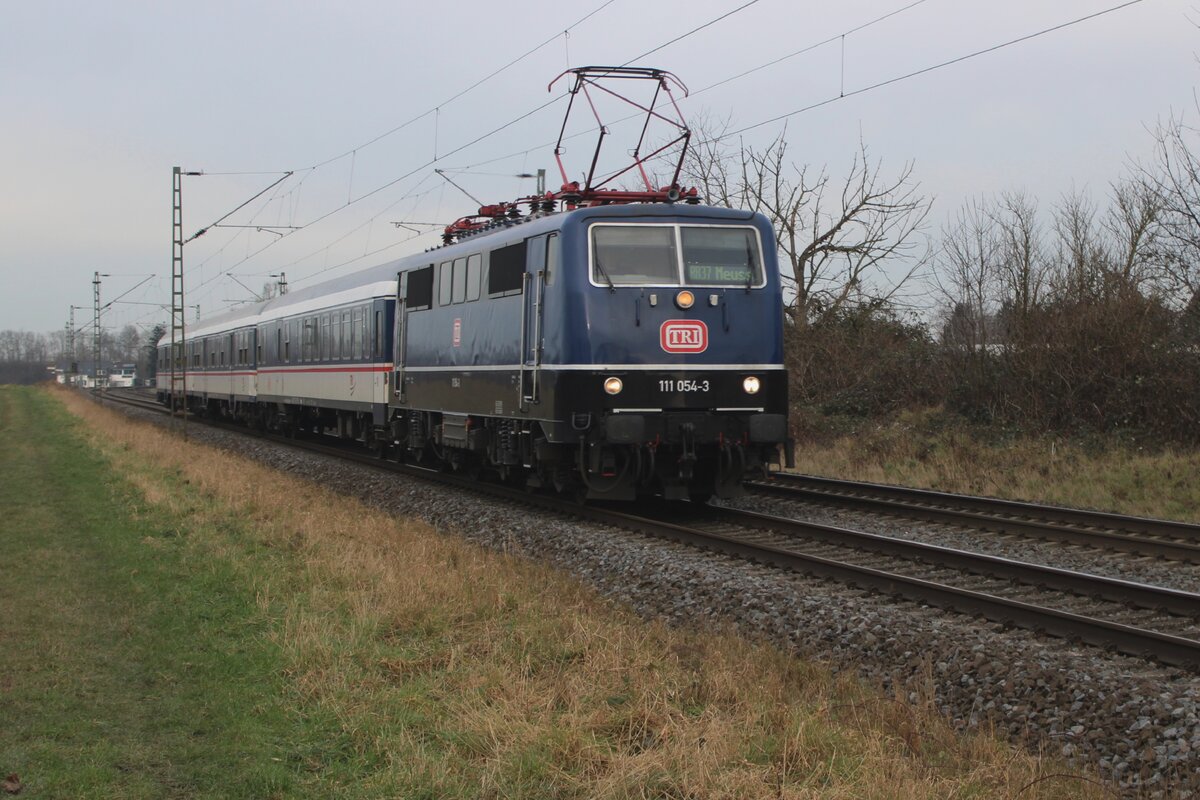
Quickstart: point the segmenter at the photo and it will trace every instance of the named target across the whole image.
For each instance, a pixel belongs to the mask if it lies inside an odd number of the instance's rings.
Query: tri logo
[[[706,324],[699,320],[667,320],[660,326],[660,346],[665,352],[674,353],[703,353],[708,347],[708,330]]]

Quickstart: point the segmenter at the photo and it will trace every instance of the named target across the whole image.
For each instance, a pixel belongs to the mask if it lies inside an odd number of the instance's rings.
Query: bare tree
[[[991,342],[989,319],[999,308],[999,291],[1002,281],[1001,263],[1005,242],[996,222],[997,211],[987,200],[969,201],[959,212],[956,220],[942,229],[942,245],[938,254],[937,281],[950,307],[943,330],[943,340],[973,351]]]
[[[1163,246],[1163,268],[1174,289],[1185,301],[1200,290],[1200,155],[1193,151],[1193,145],[1200,142],[1200,131],[1184,123],[1182,117],[1172,117],[1158,124],[1154,131],[1155,145],[1151,164],[1135,166],[1139,181],[1156,202],[1160,212],[1155,222],[1155,227]]]
[[[1036,203],[1024,192],[1011,191],[1002,193],[988,214],[997,227],[998,269],[997,278],[1001,295],[1000,302],[1009,312],[1009,325],[1022,326],[1041,300],[1050,269],[1041,244],[1041,230]]]
[[[1141,181],[1127,181],[1112,184],[1111,205],[1100,223],[1108,240],[1108,260],[1105,266],[1110,278],[1118,285],[1137,290],[1154,292],[1171,278],[1162,243],[1162,206],[1160,196]]]

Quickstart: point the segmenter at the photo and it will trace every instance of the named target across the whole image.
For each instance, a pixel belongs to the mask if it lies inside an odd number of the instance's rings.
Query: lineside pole
[[[93,368],[92,372],[93,384],[93,393],[99,393],[99,383],[101,348],[100,309],[100,273],[96,270],[93,281],[94,296],[93,311]]]
[[[185,338],[185,313],[183,273],[183,238],[181,197],[182,169],[176,165],[173,169],[173,229],[171,326],[171,362],[170,389],[172,416],[180,415],[183,437],[187,437],[187,417],[186,400],[187,396]]]

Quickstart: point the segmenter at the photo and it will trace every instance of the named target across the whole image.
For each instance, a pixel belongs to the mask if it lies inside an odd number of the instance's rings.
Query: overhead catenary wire
[[[812,110],[839,100],[868,92],[1007,47],[1039,37],[1142,2],[1142,0],[1130,0],[1115,6],[1062,23],[933,65],[850,91],[840,88],[838,95],[721,135],[716,140],[727,138]],[[397,177],[306,223],[303,227],[314,225],[332,216],[350,205],[366,199],[395,185],[427,168],[483,141],[552,105],[563,97],[559,95],[510,121],[444,153]],[[922,4],[927,0],[916,0],[838,34],[712,84],[692,93],[693,96],[762,70],[825,44],[832,42]],[[753,5],[758,0],[752,0],[724,14],[626,62],[630,63],[671,45],[717,22]],[[496,162],[519,155],[525,155],[539,148],[526,148],[509,155],[474,163],[464,169]],[[288,236],[290,232],[248,255],[232,268],[251,259]]]
[[[440,108],[453,102],[537,52],[562,36],[569,35],[569,32],[612,4],[616,0],[608,0],[564,29],[531,48],[524,53],[476,81],[440,103],[425,111],[355,147],[340,154],[313,165],[307,169],[316,169],[344,158],[358,150],[368,147],[396,133],[430,115],[437,113]]]
[[[625,67],[695,34],[704,29],[758,3],[761,0],[750,0],[744,4],[698,26],[660,45],[634,57],[619,66]]]
[[[725,78],[689,93],[688,98],[694,98],[703,93],[824,46],[854,33],[859,32],[924,3],[929,0],[916,0],[841,32],[793,51],[752,68]],[[449,171],[471,171],[476,167],[495,163],[519,156],[527,156],[530,152],[554,145],[554,139],[536,146],[497,157],[474,163],[463,168]],[[648,52],[654,52],[683,38],[707,27],[717,20],[713,20]],[[571,140],[594,132],[598,129],[594,127],[565,137],[564,141]],[[613,125],[643,116],[637,113],[616,120]],[[723,18],[747,6],[743,6],[717,19]]]
[[[828,105],[837,101],[866,93],[956,64],[1055,32],[1144,2],[1144,0],[1128,0],[1126,2],[1028,34],[925,67],[920,69],[847,92],[842,92],[836,95],[795,110],[725,133],[718,137],[714,137],[713,141],[719,141]]]

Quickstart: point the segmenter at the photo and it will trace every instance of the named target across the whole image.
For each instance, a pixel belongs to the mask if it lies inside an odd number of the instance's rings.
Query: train
[[[687,89],[668,71],[638,67],[573,68],[572,98],[608,82],[649,81],[656,92],[649,106],[632,103],[648,116],[630,166],[602,180],[594,178],[604,127],[585,182],[571,181],[562,162],[563,133],[554,151],[563,179],[561,190],[488,206],[445,227],[442,246],[215,316],[191,327],[184,342],[159,346],[157,390],[161,402],[183,405],[192,413],[232,418],[266,429],[353,439],[381,455],[466,472],[486,472],[503,481],[598,500],[630,500],[646,494],[697,501],[740,496],[745,477],[792,458],[788,434],[788,380],[783,361],[783,300],[773,228],[763,214],[703,205],[694,189],[681,190],[678,181],[690,133],[681,118],[674,122],[653,104],[676,88]],[[648,160],[674,147],[679,154],[669,185],[653,189],[646,167]],[[645,155],[642,148],[650,120],[671,122],[677,137]],[[604,187],[635,168],[643,176],[644,192]]]
[[[502,479],[598,499],[626,500],[650,492],[672,499],[738,496],[744,477],[788,457],[787,376],[783,362],[783,306],[773,229],[761,214],[686,203],[631,203],[602,205],[504,219],[462,240],[193,323],[181,351],[173,360],[169,341],[158,348],[157,393],[163,403],[171,402],[171,369],[186,369],[186,406],[193,413],[238,419],[265,429],[322,433],[355,440],[387,456],[439,463],[456,470],[485,468]]]

